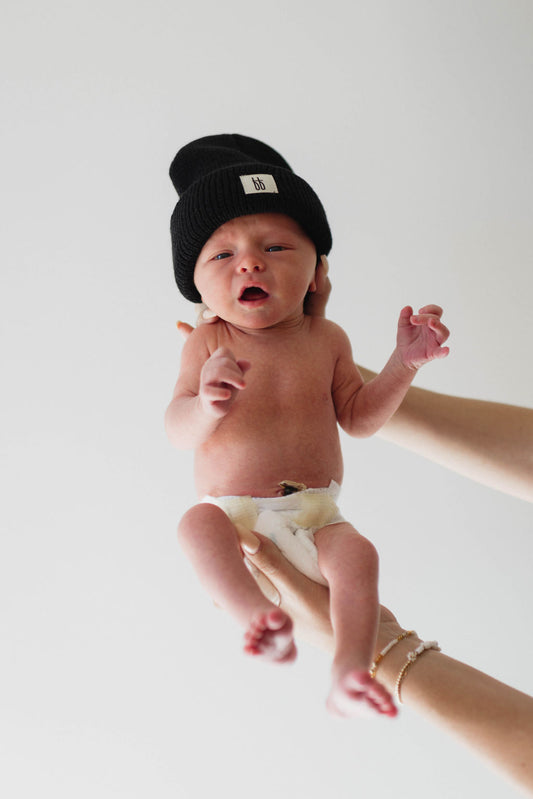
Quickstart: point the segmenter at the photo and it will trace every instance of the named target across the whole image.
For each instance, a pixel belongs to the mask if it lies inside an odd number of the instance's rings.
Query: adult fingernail
[[[215,312],[208,308],[206,308],[202,313],[202,317],[207,320],[207,319],[211,319],[218,315]]]
[[[246,529],[240,528],[239,533],[240,545],[245,552],[252,555],[257,553],[260,547],[260,540],[253,533]]]

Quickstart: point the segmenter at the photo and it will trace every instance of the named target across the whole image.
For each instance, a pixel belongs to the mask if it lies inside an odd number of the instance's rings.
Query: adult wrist
[[[375,663],[379,660],[376,667],[373,671],[373,676],[389,690],[395,697],[397,702],[403,704],[406,694],[411,701],[421,686],[427,685],[428,673],[431,681],[436,663],[434,658],[440,651],[437,641],[423,641],[412,631],[403,631],[390,641],[380,653],[382,657],[377,656]],[[413,674],[417,678],[413,683]],[[414,687],[415,694],[411,693]]]
[[[377,680],[384,685],[393,694],[398,676],[407,661],[409,653],[419,647],[423,642],[416,632],[407,630],[398,630],[397,643],[389,649],[385,655],[378,661],[375,675]],[[375,662],[379,659],[376,657]]]

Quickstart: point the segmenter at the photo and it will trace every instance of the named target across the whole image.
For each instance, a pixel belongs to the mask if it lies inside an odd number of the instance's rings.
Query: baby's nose
[[[250,273],[263,271],[264,267],[260,259],[246,258],[248,259],[243,259],[239,265],[239,270],[242,274],[251,272]]]

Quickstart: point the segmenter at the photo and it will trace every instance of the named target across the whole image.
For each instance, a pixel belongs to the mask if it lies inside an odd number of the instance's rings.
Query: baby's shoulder
[[[325,340],[331,345],[335,345],[339,347],[344,347],[349,342],[347,334],[341,326],[331,320],[320,317],[310,317],[311,333],[320,339]]]
[[[215,321],[217,322],[201,324],[197,327],[193,329],[188,338],[186,344],[189,348],[211,354],[219,347],[227,345],[228,337],[228,333],[226,329],[226,323],[221,320]]]
[[[180,374],[191,372],[197,373],[204,364],[221,344],[219,343],[220,337],[216,329],[220,323],[202,324],[192,330],[189,334],[182,348],[180,364]]]

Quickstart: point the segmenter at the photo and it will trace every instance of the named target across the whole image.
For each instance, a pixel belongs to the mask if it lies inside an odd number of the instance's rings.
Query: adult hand
[[[278,547],[266,537],[238,526],[237,530],[242,550],[247,560],[252,566],[252,571],[265,595],[289,613],[294,621],[296,635],[331,654],[334,650],[334,641],[329,609],[329,592],[328,588],[309,579],[294,567],[282,554]],[[376,647],[376,654],[388,643],[403,631],[393,614],[382,605]]]
[[[315,275],[316,290],[307,294],[304,303],[304,311],[305,315],[324,317],[326,307],[332,288],[330,280],[328,276],[329,266],[326,256],[322,255],[316,268]]]
[[[203,303],[194,303],[197,315],[196,326],[203,324],[211,324],[217,322],[219,317]],[[194,328],[190,324],[180,321],[179,320],[176,324],[178,330],[184,339],[186,340]]]

